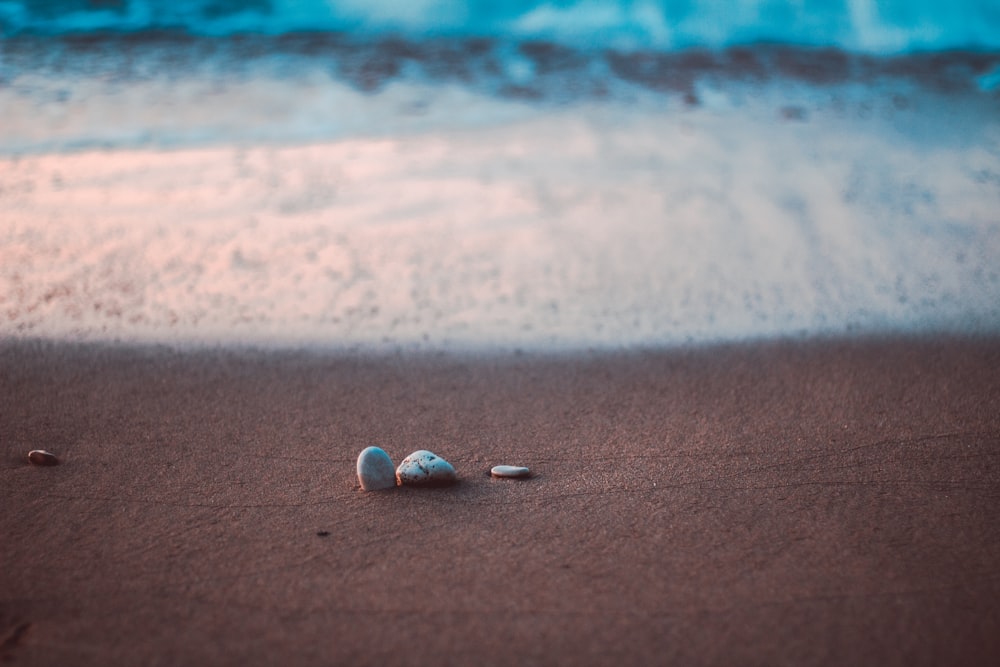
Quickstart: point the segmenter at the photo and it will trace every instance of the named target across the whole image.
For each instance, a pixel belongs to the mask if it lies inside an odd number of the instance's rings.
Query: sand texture
[[[576,356],[370,356],[10,342],[0,344],[0,654],[14,665],[646,664],[897,665],[996,664],[1000,645],[1000,340],[955,339],[784,343]],[[397,461],[412,450],[429,448],[455,464],[461,483],[449,488],[361,492],[354,474],[355,456],[368,444],[383,447]],[[529,480],[493,480],[488,469],[499,462],[532,466]],[[49,449],[63,459],[55,468],[31,467],[24,456],[32,448]]]

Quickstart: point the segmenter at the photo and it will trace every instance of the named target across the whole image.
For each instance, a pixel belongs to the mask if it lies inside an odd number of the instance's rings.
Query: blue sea
[[[5,0],[0,3],[0,32],[7,36],[28,33],[51,35],[112,31],[131,32],[175,30],[197,35],[274,34],[297,32],[331,32],[370,37],[396,35],[412,39],[451,37],[550,41],[585,49],[637,49],[674,50],[695,47],[717,48],[765,42],[828,47],[873,53],[963,49],[988,50],[1000,48],[1000,5],[992,0],[509,0],[490,1],[440,0],[165,0]]]
[[[783,337],[1000,332],[1000,3],[969,0],[494,1],[418,0],[0,0],[0,337],[389,348],[613,348]]]

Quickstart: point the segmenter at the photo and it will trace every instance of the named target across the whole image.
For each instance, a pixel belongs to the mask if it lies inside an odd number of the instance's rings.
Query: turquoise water
[[[222,35],[245,32],[273,34],[300,31],[332,31],[356,35],[451,36],[550,40],[583,48],[648,48],[668,50],[698,46],[714,48],[762,42],[775,42],[803,46],[828,46],[853,51],[885,53],[956,49],[990,50],[1000,48],[1000,3],[988,0],[688,0],[387,0],[1,0],[0,5],[0,31],[9,35],[28,32],[48,34],[83,33],[105,30],[125,31],[178,30],[195,34]]]

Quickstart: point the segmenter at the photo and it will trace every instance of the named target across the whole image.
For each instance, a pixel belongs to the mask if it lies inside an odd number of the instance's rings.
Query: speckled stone
[[[27,457],[30,463],[41,466],[54,466],[59,463],[59,459],[53,454],[45,450],[36,449],[29,451]]]
[[[362,489],[366,491],[372,491],[395,487],[396,481],[394,465],[391,459],[385,451],[377,447],[371,446],[364,449],[359,455],[357,462],[357,476]]]
[[[448,485],[457,482],[457,475],[453,466],[444,459],[427,450],[419,450],[412,453],[403,460],[396,470],[396,479],[400,485],[434,486]]]
[[[491,475],[495,477],[504,478],[525,478],[531,475],[529,467],[505,465],[499,465],[493,467],[491,470]]]

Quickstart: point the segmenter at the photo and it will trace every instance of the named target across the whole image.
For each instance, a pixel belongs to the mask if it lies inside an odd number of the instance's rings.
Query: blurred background
[[[591,0],[568,1],[90,0],[0,0],[0,337],[285,345],[389,349],[614,348],[773,337],[927,332],[996,333],[1000,319],[1000,5],[983,0],[661,1]]]

